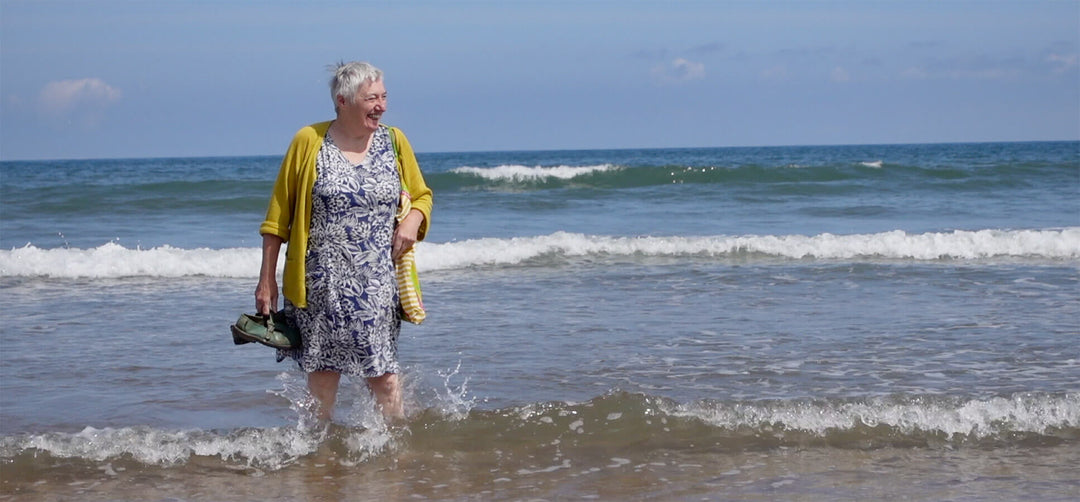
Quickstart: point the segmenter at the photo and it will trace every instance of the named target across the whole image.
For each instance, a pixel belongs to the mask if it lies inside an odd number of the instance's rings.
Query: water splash
[[[474,407],[476,403],[476,397],[469,397],[468,390],[469,377],[463,377],[459,385],[454,382],[460,373],[461,363],[460,359],[453,370],[437,372],[442,380],[442,391],[436,389],[437,405],[441,413],[445,416],[455,420],[463,420]]]
[[[283,387],[279,390],[269,389],[266,392],[283,398],[290,403],[289,407],[296,415],[296,426],[298,430],[307,431],[319,430],[325,426],[317,417],[317,411],[318,403],[308,389],[305,375],[295,372],[282,372],[276,377]]]

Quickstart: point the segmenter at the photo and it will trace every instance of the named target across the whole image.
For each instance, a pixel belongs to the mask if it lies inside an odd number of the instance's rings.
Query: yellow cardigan
[[[311,197],[316,177],[316,159],[331,122],[327,121],[306,126],[297,132],[284,157],[277,177],[264,221],[260,227],[260,234],[270,234],[278,236],[288,243],[285,262],[282,292],[286,299],[298,307],[306,307],[305,263],[312,205]],[[418,230],[417,240],[423,240],[429,227],[432,204],[432,191],[427,187],[412,149],[404,135],[397,128],[388,127],[399,150],[399,169],[410,193],[412,208],[421,211],[425,217]]]

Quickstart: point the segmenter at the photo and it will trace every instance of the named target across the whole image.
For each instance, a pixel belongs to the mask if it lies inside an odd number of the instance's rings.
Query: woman
[[[278,352],[278,361],[291,356],[308,375],[308,387],[317,401],[317,418],[325,421],[331,418],[341,374],[364,378],[384,416],[391,418],[404,417],[397,354],[397,340],[401,323],[393,260],[425,236],[430,219],[432,192],[427,188],[409,143],[401,132],[379,123],[387,107],[387,95],[380,70],[365,62],[337,64],[330,86],[337,119],[304,127],[296,134],[282,162],[265,219],[259,230],[263,237],[261,274],[255,293],[257,313],[268,314],[278,306],[277,261],[282,242],[288,242],[283,280],[286,316],[301,330],[303,348]],[[411,211],[400,223],[394,224],[401,186],[394,145],[399,149],[402,175],[411,195]]]

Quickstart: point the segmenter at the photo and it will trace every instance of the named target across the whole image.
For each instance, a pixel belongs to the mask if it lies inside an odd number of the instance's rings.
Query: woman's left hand
[[[413,208],[409,213],[397,226],[395,230],[392,248],[392,258],[396,260],[399,256],[412,247],[415,243],[420,225],[423,221],[424,217],[423,213]]]

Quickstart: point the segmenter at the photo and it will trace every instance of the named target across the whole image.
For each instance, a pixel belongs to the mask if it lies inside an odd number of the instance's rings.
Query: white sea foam
[[[87,427],[75,434],[58,433],[0,438],[0,456],[8,457],[25,450],[36,450],[48,453],[54,457],[104,461],[129,457],[146,465],[172,465],[185,464],[193,457],[215,457],[252,468],[275,470],[291,465],[299,458],[314,453],[326,442],[328,433],[325,429],[309,430],[294,427],[242,428],[227,433],[203,430],[166,430],[141,426],[118,428],[101,428]],[[384,429],[357,429],[338,432],[347,448],[342,463],[361,462],[386,450],[392,441],[392,435]]]
[[[257,277],[261,254],[258,248],[206,249],[184,249],[165,246],[148,249],[129,249],[114,243],[108,243],[99,247],[90,249],[64,248],[40,249],[31,245],[11,250],[0,250],[0,276],[38,276],[64,278],[106,278],[143,276],[150,277],[173,277],[196,276],[227,277]]]
[[[462,174],[469,174],[495,181],[539,181],[551,178],[566,180],[596,172],[601,172],[618,169],[619,167],[609,164],[586,166],[556,166],[546,167],[542,166],[502,165],[490,168],[468,167],[455,168],[451,172]]]
[[[1011,257],[1065,260],[1080,259],[1080,226],[1057,230],[1033,230],[1013,231],[991,230],[914,234],[898,231],[873,234],[842,235],[824,234],[813,236],[791,235],[775,236],[627,237],[608,237],[559,232],[543,236],[504,239],[488,238],[441,244],[426,244],[417,254],[418,267],[424,270],[454,269],[479,266],[515,265],[544,255],[579,256],[693,256],[714,257],[758,255],[792,259],[850,259],[873,258],[927,260]]]
[[[476,267],[512,266],[545,256],[577,257],[592,256],[601,258],[615,256],[672,257],[691,256],[704,258],[749,257],[759,256],[784,259],[867,260],[881,259],[930,261],[947,259],[968,260],[1007,258],[1074,261],[1080,259],[1080,226],[1062,229],[1034,230],[989,230],[912,234],[901,231],[847,235],[821,234],[812,236],[796,235],[664,237],[617,237],[558,232],[543,236],[508,238],[485,238],[445,243],[418,243],[417,264],[421,271],[448,270]],[[75,278],[158,277],[200,276],[230,278],[256,278],[261,258],[259,248],[201,249],[183,249],[166,246],[149,249],[128,249],[113,242],[91,249],[56,248],[42,249],[30,245],[10,250],[0,250],[0,276]]]
[[[874,427],[882,425],[894,428],[903,433],[922,431],[943,433],[948,436],[961,435],[982,438],[992,437],[1011,432],[1027,432],[1044,434],[1053,429],[1080,427],[1080,395],[1073,394],[1060,397],[1041,395],[1020,395],[1010,398],[976,399],[960,402],[915,399],[908,401],[894,401],[884,398],[848,403],[800,403],[796,402],[728,405],[714,405],[700,404],[678,407],[672,414],[699,418],[713,425],[727,428],[781,426],[790,430],[802,430],[825,436],[829,431],[850,430],[859,425]]]
[[[2,449],[5,455],[21,450],[34,449],[47,452],[56,457],[85,459],[101,461],[129,456],[140,463],[165,465],[186,463],[192,456],[215,456],[226,460],[241,461],[249,465],[273,468],[279,468],[302,456],[312,453],[317,449],[322,439],[320,434],[287,427],[264,429],[242,429],[226,435],[201,430],[173,431],[145,427],[103,428],[88,427],[76,434],[53,433],[19,438],[14,437],[6,438]]]
[[[669,424],[665,416],[689,418],[749,437],[783,435],[785,431],[801,431],[823,438],[833,437],[838,444],[859,444],[859,439],[844,438],[844,433],[866,427],[892,429],[881,437],[935,435],[947,441],[974,439],[1017,441],[1016,433],[1072,436],[1080,425],[1080,394],[1058,395],[1028,394],[982,399],[967,399],[931,396],[883,397],[846,402],[821,400],[813,401],[707,402],[661,405],[660,423]],[[194,430],[165,430],[142,426],[98,429],[90,426],[77,433],[51,433],[0,437],[0,458],[10,459],[26,452],[47,453],[53,457],[81,459],[101,462],[127,458],[149,465],[183,465],[195,457],[215,457],[235,466],[275,470],[286,467],[326,446],[329,434],[335,434],[341,444],[337,452],[343,465],[355,465],[396,447],[393,434],[384,429],[338,428],[336,432],[289,427],[243,428],[226,431]],[[593,431],[587,418],[577,417],[562,430],[586,443]],[[529,428],[522,429],[522,422],[514,422],[494,431],[511,438],[531,437]],[[451,420],[474,420],[464,431],[489,422],[485,415],[468,415]],[[569,467],[566,462],[519,474],[546,472]],[[637,417],[647,424],[658,417],[648,414]],[[554,419],[536,421],[542,429],[550,426]],[[569,415],[573,407],[568,405],[559,416]],[[624,464],[617,456],[611,462]]]

